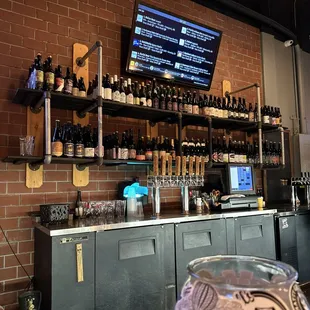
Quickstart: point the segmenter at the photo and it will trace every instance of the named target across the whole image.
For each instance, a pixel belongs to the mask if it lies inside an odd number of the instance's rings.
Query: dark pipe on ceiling
[[[214,0],[222,5],[228,7],[232,10],[249,17],[260,22],[269,26],[281,33],[285,35],[288,41],[288,39],[293,40],[295,45],[297,42],[297,38],[295,34],[291,31],[285,27],[273,20],[244,6],[243,5],[231,0]],[[207,1],[205,1],[198,1],[202,4],[203,3]]]

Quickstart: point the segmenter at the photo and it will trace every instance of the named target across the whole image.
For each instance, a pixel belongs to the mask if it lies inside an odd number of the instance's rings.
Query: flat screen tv
[[[129,51],[127,59],[126,71],[128,72],[157,78],[172,81],[179,84],[185,84],[190,87],[209,90],[211,85],[222,34],[222,32],[212,28],[151,6],[138,1],[135,6]]]

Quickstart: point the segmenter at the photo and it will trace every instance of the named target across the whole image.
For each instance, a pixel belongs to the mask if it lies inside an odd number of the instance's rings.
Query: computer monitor
[[[252,165],[248,164],[229,164],[228,167],[229,190],[229,194],[235,194],[254,195],[256,194],[255,183],[254,170]]]

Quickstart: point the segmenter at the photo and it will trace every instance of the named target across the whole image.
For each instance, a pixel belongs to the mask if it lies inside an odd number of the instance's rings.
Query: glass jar
[[[189,277],[183,287],[181,294],[181,299],[177,302],[175,310],[212,310],[214,309],[225,310],[303,310],[310,309],[309,305],[305,297],[296,282],[298,275],[294,268],[284,263],[267,259],[248,256],[220,256],[215,256],[196,259],[188,264],[188,268]]]

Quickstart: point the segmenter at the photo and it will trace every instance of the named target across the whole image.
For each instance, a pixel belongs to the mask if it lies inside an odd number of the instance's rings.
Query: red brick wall
[[[134,4],[132,0],[61,0],[50,2],[43,0],[0,0],[0,157],[18,152],[18,136],[26,133],[26,115],[24,107],[10,103],[15,89],[22,86],[27,75],[27,70],[37,52],[42,52],[44,57],[51,53],[55,64],[72,67],[72,44],[78,42],[90,45],[98,39],[103,41],[103,70],[112,74],[120,74],[120,30],[121,24],[130,27]],[[25,167],[0,164],[0,222],[20,259],[30,274],[33,275],[33,259],[34,255],[32,223],[26,212],[37,210],[39,204],[57,202],[75,202],[76,188],[72,186],[72,171],[69,165],[52,165],[44,167],[44,185],[39,189],[26,189],[25,184]],[[211,91],[215,95],[222,95],[221,84],[223,79],[231,80],[233,89],[256,82],[261,83],[261,55],[259,30],[203,7],[188,0],[156,0],[153,4],[183,16],[224,31]],[[27,277],[14,259],[0,232],[0,303],[7,310],[17,309],[17,298],[19,293],[27,284]],[[145,177],[145,170],[141,168],[109,168],[91,168],[89,185],[84,189],[83,199],[114,199],[118,181],[135,176]],[[144,124],[130,121],[108,120],[105,131],[117,130],[122,131],[132,126],[141,126],[145,130]],[[63,111],[53,111],[53,118],[57,117],[63,120],[71,119],[71,112]],[[179,191],[166,192],[164,202],[178,199]],[[90,64],[91,77],[96,73],[96,57],[92,56]],[[245,95],[252,103],[256,94],[249,90]],[[163,133],[168,131],[163,128]]]

